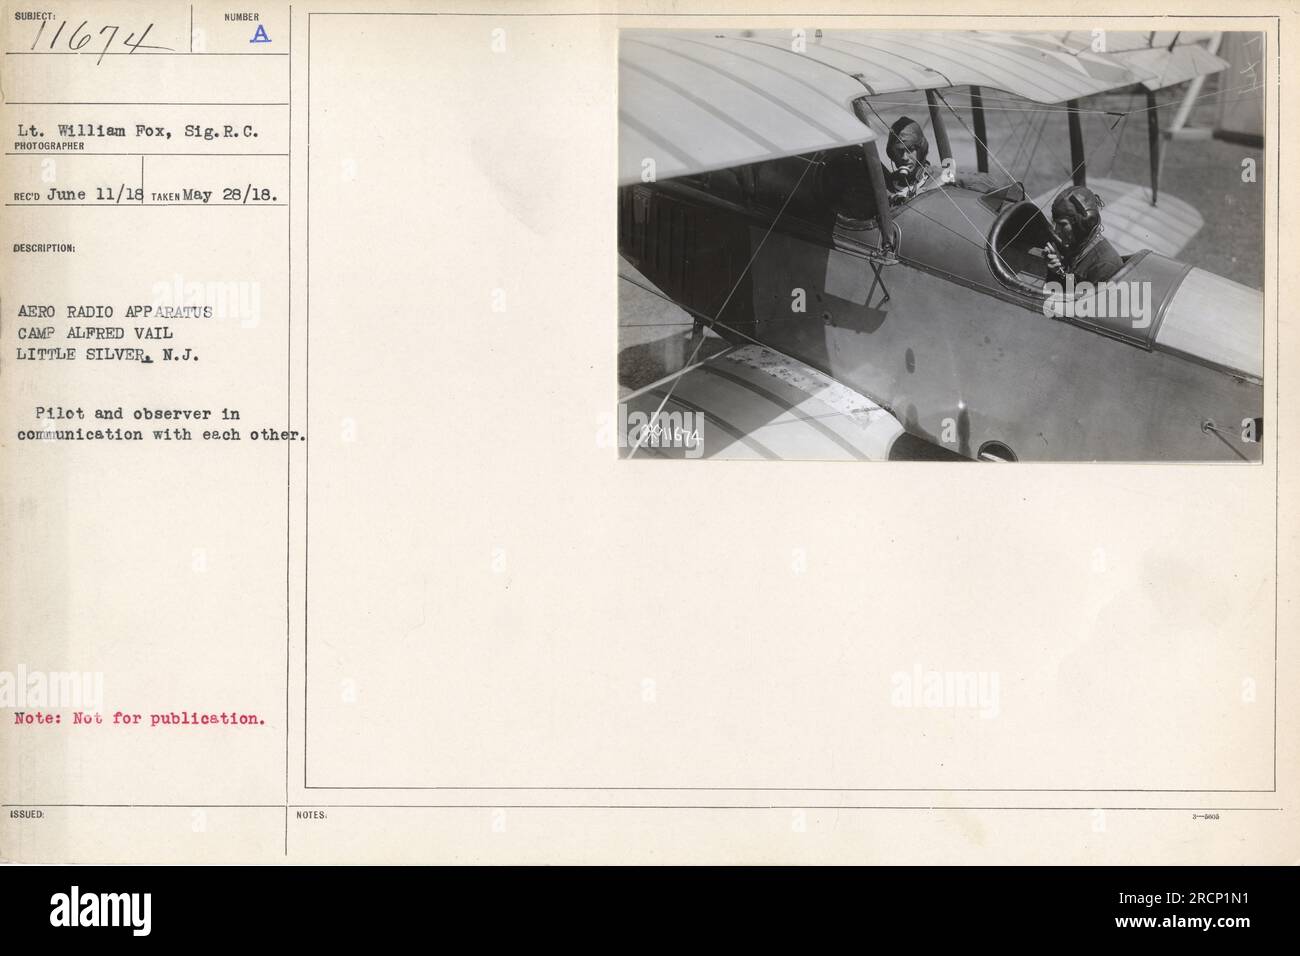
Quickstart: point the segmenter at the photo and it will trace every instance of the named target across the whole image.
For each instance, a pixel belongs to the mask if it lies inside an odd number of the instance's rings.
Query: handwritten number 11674
[[[122,28],[117,25],[105,25],[96,33],[88,28],[88,20],[83,20],[65,39],[64,34],[70,21],[62,20],[48,42],[48,49],[57,53],[61,38],[71,52],[98,53],[97,65],[103,61],[104,56],[112,52],[111,48]],[[153,26],[150,22],[137,38],[134,32],[128,33],[121,43],[130,54],[142,50],[173,52],[172,48],[144,43]],[[49,21],[43,21],[30,49],[34,51],[41,42]],[[89,50],[84,49],[97,37],[105,37],[102,47]]]

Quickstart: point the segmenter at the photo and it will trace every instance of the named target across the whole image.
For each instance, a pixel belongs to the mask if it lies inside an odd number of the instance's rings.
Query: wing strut
[[[888,256],[893,252],[893,228],[889,194],[885,181],[883,169],[875,141],[874,138],[860,145],[864,152],[868,174],[876,204],[877,219],[881,234],[881,252]],[[869,104],[864,96],[852,102],[855,115],[866,127],[870,128],[868,117]]]
[[[970,97],[973,116],[977,168],[980,173],[989,173],[986,126],[981,87],[973,85],[970,88]]]
[[[939,106],[939,101],[935,90],[927,89],[925,93],[930,115],[932,130],[934,134],[938,151],[942,160],[949,161],[952,157],[951,149]]]
[[[1078,100],[1071,99],[1067,103],[1073,184],[1081,186],[1086,186],[1086,163]]]
[[[1153,206],[1157,203],[1161,144],[1161,137],[1158,114],[1158,107],[1155,90],[1146,89],[1146,95],[1148,126],[1148,142],[1149,162],[1152,196],[1151,200]]]

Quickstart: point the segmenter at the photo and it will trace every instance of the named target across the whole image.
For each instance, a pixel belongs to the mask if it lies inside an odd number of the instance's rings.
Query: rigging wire
[[[984,150],[994,161],[1002,171],[1014,182],[1020,184],[1023,190],[1023,184],[1002,163],[994,151],[967,126],[961,117],[947,101],[942,92],[936,91],[938,98],[949,110],[961,126]]]
[[[1013,169],[1018,168],[1021,161],[1029,147],[1029,138],[1036,128],[1037,119],[1031,117],[1019,123],[1021,131],[1019,140],[1017,144],[1015,153],[1010,163]]]
[[[1027,174],[1042,143],[1050,115],[1070,112],[1069,107],[1053,106],[1040,107],[1004,106],[996,104],[1019,102],[1010,98],[984,95],[983,108],[1003,113],[1043,114],[1024,170]],[[1106,126],[1115,146],[1108,168],[1108,176],[1117,161],[1130,117],[1159,108],[1159,104],[1135,109],[1131,93],[1128,109],[1077,109],[1075,113],[1116,117],[1115,122]],[[721,316],[752,267],[754,262],[801,185],[808,171],[822,154],[818,152],[805,168],[765,232],[716,314]],[[696,366],[695,361],[706,339],[701,334],[701,340],[695,347],[685,368],[671,377],[673,382],[650,420],[650,424],[641,434],[627,457],[633,457],[642,444],[646,433],[655,423],[670,399],[677,383],[685,372]],[[941,91],[935,90],[937,95],[965,131],[985,149],[1005,175],[1024,189],[1023,180],[1006,167],[995,151],[974,134]],[[983,235],[952,197],[939,188],[979,239],[969,239],[945,224],[926,216],[963,240],[982,248],[985,244]],[[1257,79],[1246,85],[1216,90],[1193,97],[1193,102],[1233,94],[1244,95],[1262,88],[1263,82]],[[877,97],[862,97],[884,130],[888,131],[889,126],[876,108],[875,103],[912,107],[920,105],[912,101],[888,100]],[[1012,166],[1016,166],[1033,130],[1035,121],[1031,116],[1023,125]],[[720,327],[752,342],[762,345],[757,339],[727,325],[715,317],[706,321],[709,327]],[[1051,190],[1052,195],[1072,182],[1075,174],[1084,165],[1082,161],[1071,169],[1068,177]],[[626,281],[672,303],[670,298],[627,277],[619,275]],[[1033,219],[1025,223],[1009,242],[1014,242]],[[992,248],[993,254],[1007,266],[999,251]],[[1060,163],[1060,156],[1049,146],[1048,151]],[[970,95],[957,92],[954,96]]]
[[[1038,150],[1043,140],[1048,120],[1044,117],[1039,126],[1037,135],[1035,139],[1033,148],[1030,152],[1026,162],[1025,175],[1027,176],[1030,169],[1031,169]]]
[[[985,245],[983,232],[973,222],[955,200],[948,193],[941,185],[937,190],[949,201],[971,228],[976,244],[982,247]],[[878,121],[885,128],[887,136],[890,129],[869,99],[865,99],[866,104]],[[1010,266],[1006,263],[998,249],[988,244],[989,251],[1010,270]],[[908,147],[904,147],[914,161],[920,161],[914,149]]]
[[[763,235],[717,312],[721,316],[748,273],[754,262],[810,170],[821,156],[819,151],[802,171],[797,182],[786,197],[781,207]],[[679,378],[667,389],[663,398],[647,426],[640,431],[637,441],[627,456],[629,460],[634,456],[641,446],[645,437],[654,426],[667,403],[671,398]],[[686,365],[693,365],[705,341],[705,336],[701,334],[700,341],[695,347]]]

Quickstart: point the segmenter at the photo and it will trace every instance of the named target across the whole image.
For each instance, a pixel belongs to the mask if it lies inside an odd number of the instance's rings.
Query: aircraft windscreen
[[[991,227],[988,240],[996,264],[995,270],[1003,281],[1013,285],[1026,285],[1039,289],[1049,274],[1044,250],[1051,237],[1048,222],[1036,204],[1026,199],[1004,207]]]

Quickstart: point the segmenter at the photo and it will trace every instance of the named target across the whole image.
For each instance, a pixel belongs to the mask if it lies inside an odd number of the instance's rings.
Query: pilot
[[[891,203],[901,203],[929,188],[939,185],[938,178],[928,162],[928,143],[920,125],[908,117],[902,116],[890,127],[885,153],[895,168],[886,175],[886,184],[889,190]]]
[[[1122,267],[1123,261],[1112,245],[1103,237],[1100,211],[1105,202],[1086,186],[1072,186],[1059,194],[1052,204],[1051,213],[1056,242],[1050,242],[1044,247],[1049,271],[1062,280],[1072,274],[1076,283],[1087,282],[1093,284],[1107,281]]]

